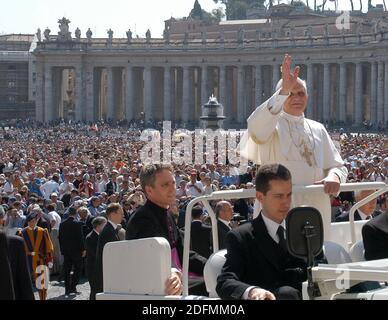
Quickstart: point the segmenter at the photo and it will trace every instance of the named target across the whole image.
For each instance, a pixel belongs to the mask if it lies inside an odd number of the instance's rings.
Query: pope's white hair
[[[372,193],[376,191],[377,190],[355,190],[354,192],[354,196],[357,201],[359,201],[365,198],[367,197],[365,196],[369,196]],[[371,193],[367,195],[362,197],[361,199],[362,194],[368,192],[369,193],[368,191],[372,191]]]
[[[300,83],[304,88],[307,94],[307,86],[306,81],[298,77],[298,83]],[[278,91],[282,86],[283,79],[280,79],[277,84],[276,86],[276,90],[274,91]]]

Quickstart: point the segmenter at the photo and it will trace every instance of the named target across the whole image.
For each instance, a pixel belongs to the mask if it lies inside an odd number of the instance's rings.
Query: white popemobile
[[[255,198],[255,190],[247,189],[230,191],[218,191],[208,195],[195,198],[188,205],[186,209],[183,266],[183,296],[164,296],[164,284],[171,272],[171,255],[169,243],[163,238],[151,238],[109,243],[105,246],[103,254],[104,286],[104,292],[97,294],[97,300],[147,300],[182,299],[186,300],[205,299],[219,299],[215,290],[217,278],[225,261],[226,250],[218,251],[217,225],[215,215],[209,203],[210,200],[251,198]],[[366,221],[354,221],[354,214],[355,210],[371,200],[388,191],[387,184],[381,182],[353,183],[341,184],[340,191],[373,190],[378,190],[351,207],[349,222],[331,223],[330,239],[324,239],[323,249],[329,264],[321,264],[311,269],[309,282],[305,282],[303,288],[303,298],[321,300],[357,299],[368,300],[388,300],[388,287],[383,283],[388,282],[388,259],[369,261],[364,261],[364,257],[361,230]],[[204,279],[209,297],[190,296],[188,292],[189,278],[188,271],[191,223],[191,210],[195,204],[201,201],[211,217],[213,228],[212,232],[214,253],[209,257],[204,270]],[[381,283],[381,288],[361,293],[346,293],[347,288],[363,281],[377,281]],[[323,186],[317,185],[309,186],[294,186],[293,193],[316,193],[323,192]],[[309,289],[314,283],[320,294],[314,295]],[[332,215],[329,211],[321,215]]]

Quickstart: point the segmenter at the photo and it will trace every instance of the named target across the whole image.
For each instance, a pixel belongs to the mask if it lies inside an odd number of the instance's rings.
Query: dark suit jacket
[[[1,273],[0,280],[0,300],[15,300],[15,294],[13,284],[13,274],[11,270],[9,258],[8,256],[9,252],[6,234],[0,231],[0,275]]]
[[[74,217],[69,217],[59,225],[59,234],[58,236],[62,255],[68,255],[75,259],[82,259],[82,253],[85,249],[84,239],[83,232],[83,224],[80,222],[75,220]]]
[[[171,248],[173,248],[173,242],[175,242],[179,257],[182,264],[183,264],[183,238],[175,224],[174,220],[167,210],[160,207],[148,200],[145,205],[136,210],[131,216],[126,229],[126,239],[129,240],[153,237],[163,237],[169,241]],[[203,257],[194,251],[190,251],[189,266],[189,270],[201,275],[203,274],[203,269],[207,259]],[[167,219],[169,219],[173,226],[173,239],[170,239],[167,223]]]
[[[239,175],[239,183],[241,184],[245,184],[249,182],[252,182],[253,177],[252,174],[246,173],[245,174]]]
[[[24,244],[23,238],[16,236],[7,236],[9,252],[9,260],[11,268],[12,274],[14,291],[16,300],[35,300],[30,275]]]
[[[347,211],[345,212],[344,212],[340,215],[336,217],[335,222],[344,222],[349,221],[349,212]],[[357,221],[361,220],[361,218],[358,212],[358,210],[356,210],[354,216],[354,220]],[[381,214],[381,213],[382,212],[377,210],[372,213],[372,217],[374,218]]]
[[[246,219],[248,219],[249,209],[249,207],[246,200],[248,199],[238,199],[234,204],[234,212],[238,213]]]
[[[93,229],[86,237],[85,241],[86,247],[86,269],[88,278],[94,277],[96,273],[96,257],[97,251],[98,235]]]
[[[97,288],[97,293],[103,291],[103,251],[105,244],[109,242],[120,241],[117,231],[115,231],[111,223],[108,221],[98,237],[96,253],[96,276]]]
[[[92,215],[89,215],[86,220],[87,221],[80,221],[82,224],[82,228],[84,239],[93,229],[92,222],[94,218]]]
[[[106,192],[108,196],[112,195],[115,191],[116,187],[115,187],[117,184],[117,182],[113,183],[114,182],[110,181],[106,184]]]
[[[362,231],[363,240],[365,251],[365,260],[371,260],[388,258],[388,213],[385,212],[374,218],[369,221],[363,226]]]
[[[191,224],[191,249],[198,253],[202,256],[206,258],[208,258],[211,254],[211,248],[210,250],[211,245],[210,240],[212,227],[204,224],[200,221],[193,221]]]
[[[226,242],[227,246],[227,250],[226,261],[221,273],[218,278],[216,290],[219,296],[223,299],[240,299],[249,286],[256,286],[273,292],[280,287],[285,286],[291,286],[301,291],[301,284],[307,278],[306,268],[306,264],[303,260],[292,257],[289,253],[284,253],[276,242],[270,237],[261,214],[257,218],[250,222],[244,224],[228,233]]]
[[[224,223],[218,220],[217,221],[218,231],[219,249],[220,250],[225,249],[226,247],[226,237],[228,233],[231,229],[227,227]]]

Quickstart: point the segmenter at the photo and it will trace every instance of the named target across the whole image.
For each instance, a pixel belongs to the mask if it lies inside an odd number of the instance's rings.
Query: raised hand
[[[300,70],[300,68],[298,65],[292,72],[291,69],[291,65],[292,61],[290,55],[286,54],[283,61],[282,68],[282,87],[280,93],[282,95],[288,95],[296,85]]]

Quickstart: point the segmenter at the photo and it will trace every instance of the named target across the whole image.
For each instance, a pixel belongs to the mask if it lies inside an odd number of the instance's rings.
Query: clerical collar
[[[283,111],[282,111],[280,115],[287,120],[293,122],[300,122],[304,121],[304,114],[303,114],[300,116],[294,116]]]
[[[167,208],[160,207],[160,206],[152,202],[151,200],[147,199],[146,204],[145,202],[145,206],[151,207],[150,208],[154,211],[155,211],[159,213],[162,213],[167,214]]]

